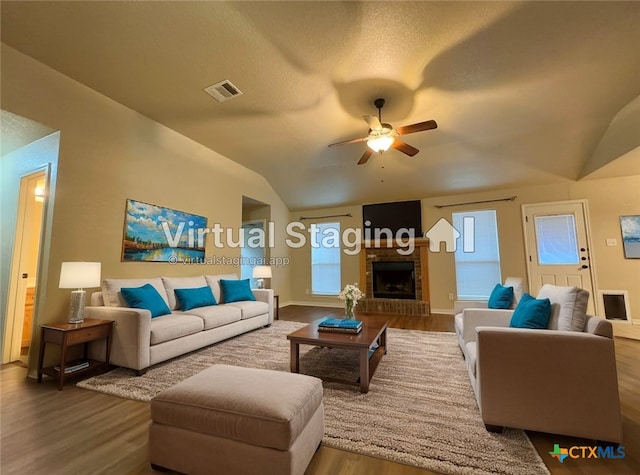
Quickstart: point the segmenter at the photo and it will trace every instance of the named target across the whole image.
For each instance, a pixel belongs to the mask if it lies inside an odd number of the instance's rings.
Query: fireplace
[[[377,261],[372,263],[373,279],[372,277],[373,291],[373,298],[400,299],[408,299],[412,300],[416,299],[415,266],[414,261]]]
[[[429,239],[417,238],[414,241],[414,249],[410,254],[397,252],[399,248],[390,242],[375,243],[371,242],[366,242],[360,253],[360,282],[365,284],[364,288],[366,296],[358,302],[358,311],[364,313],[411,316],[430,316],[428,259]],[[386,276],[391,280],[385,284],[376,275],[382,269],[392,271]],[[384,269],[390,263],[391,268]]]

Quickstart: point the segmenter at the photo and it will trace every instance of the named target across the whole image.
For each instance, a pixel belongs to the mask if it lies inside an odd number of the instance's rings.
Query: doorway
[[[590,252],[591,244],[587,204],[585,200],[568,201],[527,205],[522,206],[523,223],[525,232],[525,245],[527,256],[527,267],[530,291],[535,296],[544,284],[563,286],[575,286],[589,291],[591,297],[588,304],[587,313],[596,315],[597,305],[595,297],[595,275],[593,265],[593,258]]]
[[[11,265],[9,290],[8,295],[6,328],[3,345],[4,349],[2,363],[20,361],[27,364],[34,329],[35,301],[38,266],[42,237],[43,211],[47,193],[48,169],[44,168],[22,177],[20,181],[17,216]]]
[[[243,195],[242,200],[242,226],[244,238],[243,246],[241,248],[241,264],[240,271],[242,279],[249,279],[253,288],[257,286],[256,279],[252,277],[253,269],[256,265],[265,265],[265,258],[270,258],[270,250],[268,244],[270,239],[268,222],[270,221],[271,213],[271,208],[269,204],[260,201]],[[261,235],[263,239],[258,239]]]

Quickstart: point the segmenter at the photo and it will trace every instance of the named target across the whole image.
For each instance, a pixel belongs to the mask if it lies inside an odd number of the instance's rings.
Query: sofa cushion
[[[236,280],[232,280],[222,279],[219,281],[222,293],[222,302],[226,303],[248,301],[255,301],[256,299],[250,287],[250,279]]]
[[[158,292],[163,299],[168,304],[167,294],[161,278],[152,278],[150,279],[104,279],[102,283],[102,294],[105,306],[116,307],[128,307],[127,303],[123,298],[120,291],[121,287],[140,287],[148,283],[152,285]]]
[[[152,319],[150,329],[150,343],[153,345],[169,341],[202,331],[204,327],[203,319],[196,316],[185,314],[176,314],[172,314]]]
[[[210,286],[215,297],[218,302],[222,302],[221,294],[221,290],[219,282],[221,279],[228,280],[237,280],[238,278],[236,274],[223,274],[221,275],[205,275],[206,282]]]
[[[152,318],[158,317],[164,315],[170,314],[171,312],[166,302],[152,285],[148,283],[140,287],[132,287],[134,288],[122,287],[120,290],[122,296],[129,306],[129,307],[149,310]]]
[[[585,326],[586,318],[586,313],[589,296],[589,292],[583,289],[576,287],[567,287],[544,284],[540,290],[537,298],[548,298],[552,306],[552,311],[548,326],[549,329],[568,331],[583,331]]]
[[[252,318],[261,315],[265,314],[269,312],[269,306],[267,303],[259,301],[242,301],[240,302],[234,302],[224,305],[227,306],[235,307],[241,310],[241,318],[244,319]]]
[[[224,304],[222,305],[210,306],[195,308],[188,311],[188,315],[195,315],[202,319],[204,324],[204,330],[207,330],[221,326],[241,320],[242,314],[241,310],[239,308]]]
[[[512,304],[514,295],[514,291],[513,287],[501,286],[503,285],[497,283],[490,295],[488,302],[488,308],[495,309],[510,309]]]
[[[176,297],[180,307],[184,312],[194,308],[217,305],[217,303],[211,289],[208,285],[199,288],[179,289],[174,290]]]
[[[208,285],[204,276],[200,275],[201,276],[177,277],[163,277],[161,278],[167,294],[169,307],[173,310],[179,309],[179,306],[175,294],[175,289],[198,288]]]
[[[513,313],[509,326],[515,328],[545,329],[547,327],[551,313],[551,305],[549,299],[535,299],[527,293],[525,293]]]
[[[476,371],[477,349],[477,343],[474,341],[465,344],[464,352],[465,356],[466,363],[469,371],[474,378],[476,377]]]

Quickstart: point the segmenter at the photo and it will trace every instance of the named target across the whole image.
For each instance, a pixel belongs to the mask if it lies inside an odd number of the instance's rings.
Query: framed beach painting
[[[122,248],[122,261],[139,261],[181,263],[189,262],[194,263],[203,262],[205,258],[205,235],[203,231],[206,227],[207,223],[206,217],[196,215],[130,199],[127,199],[126,205],[124,229]]]
[[[625,258],[640,258],[640,215],[633,215],[631,216],[621,216],[620,218],[622,238]]]

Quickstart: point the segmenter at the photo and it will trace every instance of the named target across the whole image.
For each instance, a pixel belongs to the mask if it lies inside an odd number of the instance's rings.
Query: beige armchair
[[[513,310],[464,309],[463,349],[471,381],[484,423],[489,427],[510,427],[586,438],[601,441],[622,442],[622,429],[612,325],[607,320],[584,314],[588,292],[576,288],[544,286],[538,297],[551,299],[552,314],[548,329],[526,329],[509,327]]]
[[[488,301],[484,300],[456,300],[454,303],[454,321],[455,331],[458,337],[458,341],[463,351],[464,351],[464,339],[463,335],[464,331],[464,325],[463,310],[470,308],[488,308]],[[514,300],[512,305],[512,309],[516,306],[523,294],[523,280],[518,277],[507,277],[503,285],[506,287],[513,287],[514,291]]]

